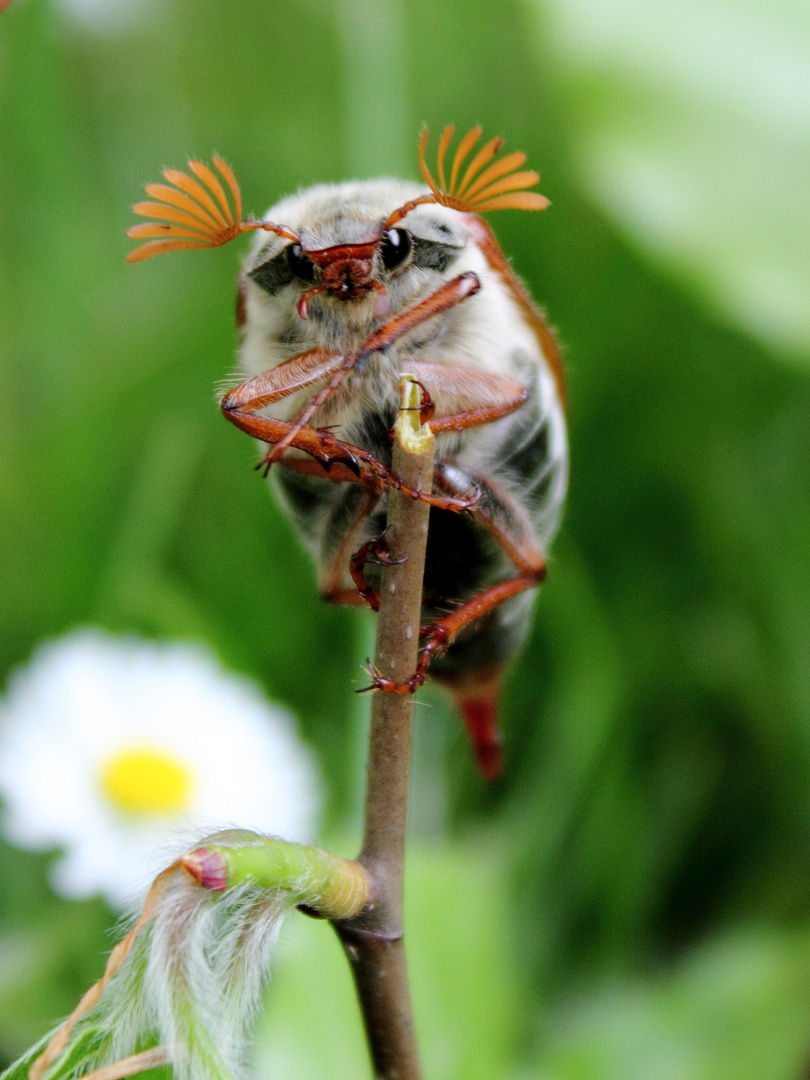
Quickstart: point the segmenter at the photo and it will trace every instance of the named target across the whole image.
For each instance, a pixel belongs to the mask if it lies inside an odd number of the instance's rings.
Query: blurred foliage
[[[801,0],[774,0],[766,6],[754,0],[658,0],[644,5],[634,0],[524,0],[528,15],[539,18],[543,56],[554,56],[566,96],[577,108],[571,141],[582,179],[592,197],[671,272],[679,273],[704,299],[708,310],[720,313],[793,362],[806,364],[810,353],[810,207],[803,196],[810,167],[810,8]]]
[[[655,68],[655,20],[626,53],[600,64],[560,32],[559,8],[489,0],[241,0],[158,0],[135,6],[117,0],[100,25],[76,18],[80,0],[17,0],[0,15],[0,657],[3,673],[26,659],[36,642],[83,623],[209,642],[229,666],[252,674],[297,713],[330,782],[332,826],[357,816],[364,703],[354,698],[371,626],[361,613],[324,608],[315,596],[311,566],[254,471],[254,446],[219,417],[211,388],[235,369],[231,309],[238,250],[180,254],[132,268],[123,261],[131,206],[161,166],[220,151],[234,165],[251,211],[304,184],[389,172],[415,174],[418,125],[482,123],[541,168],[552,208],[541,217],[503,213],[492,220],[505,249],[559,329],[570,371],[572,481],[569,507],[530,643],[505,696],[508,777],[486,789],[474,774],[459,726],[438,694],[427,691],[417,730],[414,833],[439,845],[421,867],[409,927],[414,967],[436,978],[428,1029],[456,997],[459,1015],[509,1017],[488,1074],[562,1077],[785,1078],[798,1075],[810,1014],[807,958],[810,929],[810,574],[810,386],[801,365],[782,362],[810,357],[799,327],[780,334],[738,317],[715,272],[729,234],[745,247],[747,218],[712,188],[725,216],[709,253],[656,242],[655,198],[635,205],[615,168],[602,200],[592,152],[610,122],[644,146],[683,132],[653,96],[641,107],[633,55]],[[98,904],[64,905],[47,893],[45,861],[0,846],[0,1048],[8,1060],[46,1030],[100,972],[109,917]],[[330,1000],[284,988],[297,959],[316,978],[317,964],[296,955],[284,961],[277,1002],[291,1043],[309,1047]],[[768,220],[798,237],[807,207],[791,197],[799,147],[772,160]],[[456,1018],[449,1057],[431,1050],[432,1075],[452,1075],[476,1031]],[[485,834],[469,865],[502,881],[477,907],[475,873],[459,872],[458,845]],[[769,149],[760,124],[733,131],[741,157],[759,160]],[[729,168],[723,142],[706,137],[693,143],[699,168]],[[315,1066],[293,1058],[277,1075],[314,1075]],[[710,111],[712,84],[705,79],[690,108]],[[504,941],[494,975],[488,940]],[[708,35],[720,55],[735,39]]]
[[[406,890],[406,930],[417,1027],[428,1075],[454,1080],[483,1080],[507,1074],[515,1054],[520,1010],[518,987],[501,912],[508,903],[504,879],[491,871],[500,861],[491,847],[457,845],[452,849],[415,847],[411,852]],[[285,929],[282,958],[269,995],[269,1006],[259,1030],[257,1063],[262,1074],[274,1077],[313,1077],[322,1075],[327,1062],[331,1080],[353,1080],[367,1072],[365,1044],[349,971],[336,938],[326,926],[306,920],[291,920]],[[311,1018],[303,1038],[301,1017]]]

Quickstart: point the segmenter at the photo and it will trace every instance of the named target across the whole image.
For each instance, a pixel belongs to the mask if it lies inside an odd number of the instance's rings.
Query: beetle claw
[[[369,677],[372,681],[370,685],[357,689],[356,693],[361,694],[375,691],[379,688],[379,684],[382,676],[378,669],[372,663],[368,657],[363,670]]]
[[[347,452],[344,459],[340,462],[350,469],[359,479],[361,475],[361,465],[357,458],[352,454]]]

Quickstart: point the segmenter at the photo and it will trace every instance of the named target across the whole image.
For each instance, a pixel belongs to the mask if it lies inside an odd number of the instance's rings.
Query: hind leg
[[[508,494],[489,480],[451,467],[445,467],[441,486],[452,491],[461,480],[469,480],[477,485],[481,495],[475,513],[475,522],[490,534],[518,572],[514,576],[487,586],[466,600],[448,615],[423,627],[420,633],[422,641],[416,670],[408,680],[397,682],[387,678],[373,668],[368,669],[373,681],[368,690],[377,689],[393,693],[413,693],[424,681],[433,658],[444,654],[462,630],[495,610],[499,605],[542,582],[546,574],[545,558],[534,541],[530,523],[520,508]]]

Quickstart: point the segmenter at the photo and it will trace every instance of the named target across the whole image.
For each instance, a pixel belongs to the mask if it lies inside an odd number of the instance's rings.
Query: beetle
[[[429,673],[449,689],[467,725],[482,774],[492,779],[502,770],[496,708],[505,670],[528,634],[532,588],[546,577],[546,553],[559,525],[568,481],[564,369],[554,336],[480,213],[496,209],[543,210],[549,202],[531,188],[539,178],[519,152],[498,157],[504,140],[490,139],[467,161],[483,132],[476,126],[461,139],[446,178],[445,159],[454,131],[447,126],[439,141],[437,182],[426,163],[427,130],[420,139],[419,162],[428,192],[419,184],[389,179],[316,186],[280,200],[263,219],[243,221],[238,183],[225,161],[213,159],[219,175],[199,161],[189,161],[192,174],[166,169],[169,185],[147,185],[147,192],[160,202],[136,203],[135,212],[160,220],[132,227],[127,234],[147,241],[127,256],[132,262],[172,249],[217,246],[248,230],[258,234],[239,276],[237,310],[241,365],[248,378],[223,396],[221,408],[228,421],[269,446],[259,467],[272,473],[276,494],[316,561],[320,593],[328,603],[378,605],[379,566],[389,559],[384,537],[387,495],[393,488],[431,504],[418,667],[409,680],[396,684],[371,667],[372,689],[412,694]],[[399,372],[411,371],[422,387],[424,412],[437,439],[433,494],[411,490],[391,470],[391,432],[397,408]]]

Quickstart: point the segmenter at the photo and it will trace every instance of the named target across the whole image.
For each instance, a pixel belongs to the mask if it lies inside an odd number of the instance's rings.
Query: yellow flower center
[[[100,781],[103,792],[117,809],[136,815],[165,814],[187,810],[193,786],[192,776],[189,769],[182,761],[166,752],[151,747],[134,745],[117,752],[104,762],[100,771]]]

